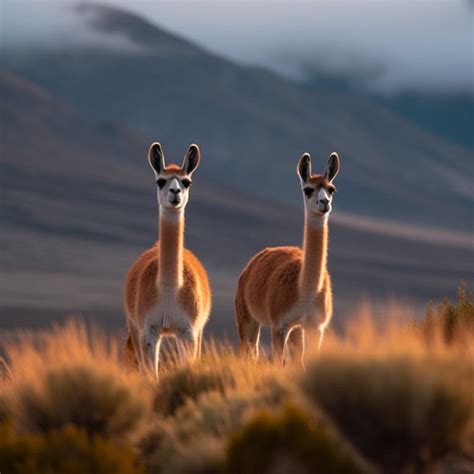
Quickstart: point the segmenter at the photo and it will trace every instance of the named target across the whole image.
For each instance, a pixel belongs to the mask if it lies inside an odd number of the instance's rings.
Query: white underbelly
[[[185,329],[192,326],[192,318],[180,305],[176,298],[161,298],[159,302],[151,309],[149,311],[146,316],[146,321],[148,325],[152,325],[154,326],[163,333],[169,332],[173,333],[181,329]]]

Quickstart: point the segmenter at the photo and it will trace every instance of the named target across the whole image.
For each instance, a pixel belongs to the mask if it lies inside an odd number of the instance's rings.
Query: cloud
[[[462,0],[413,0],[409,2],[394,0],[334,0],[326,2],[267,2],[226,2],[216,3],[200,2],[167,4],[161,2],[157,8],[147,2],[134,4],[137,10],[146,11],[151,18],[215,51],[242,62],[268,66],[284,75],[299,79],[317,71],[364,80],[367,86],[388,92],[400,89],[416,89],[440,91],[473,90],[473,51],[474,37],[472,4]]]
[[[386,92],[408,89],[439,91],[473,91],[473,57],[474,31],[472,27],[474,11],[472,0],[413,0],[409,2],[394,0],[334,0],[325,2],[305,1],[282,2],[269,0],[204,2],[200,1],[141,1],[112,0],[104,3],[124,7],[144,15],[155,23],[197,42],[208,49],[243,63],[263,65],[291,78],[300,79],[316,74],[326,74],[354,79],[371,88]],[[3,0],[6,15],[4,39],[25,43],[41,38],[61,37],[69,41],[75,35],[83,40],[98,40],[72,12],[68,0],[50,2],[29,2],[28,15],[24,15],[26,1]],[[99,41],[106,42],[106,36],[102,35]]]
[[[39,47],[58,48],[77,46],[98,46],[112,50],[133,54],[146,52],[146,48],[131,39],[123,32],[111,29],[101,32],[100,25],[104,26],[100,8],[91,2],[77,2],[66,0],[39,0],[35,1],[25,0],[2,0],[3,16],[2,25],[1,46],[8,48],[34,49]]]

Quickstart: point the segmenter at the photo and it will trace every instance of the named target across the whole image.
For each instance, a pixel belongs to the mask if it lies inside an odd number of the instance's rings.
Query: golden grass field
[[[307,473],[472,473],[474,469],[474,306],[470,292],[461,286],[456,304],[444,302],[437,306],[430,305],[417,322],[409,319],[405,308],[389,305],[384,323],[376,325],[368,305],[361,306],[339,334],[329,333],[321,352],[308,354],[306,368],[276,366],[265,355],[257,362],[239,357],[232,346],[213,341],[207,343],[202,359],[190,365],[167,364],[157,382],[153,376],[125,371],[121,359],[122,341],[73,321],[45,333],[20,334],[3,348],[6,355],[0,385],[0,472],[5,473],[256,473],[260,474]]]

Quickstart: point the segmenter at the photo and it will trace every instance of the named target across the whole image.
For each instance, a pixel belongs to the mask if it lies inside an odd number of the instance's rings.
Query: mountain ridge
[[[155,50],[149,48],[143,53],[112,51],[83,46],[64,54],[59,51],[44,51],[17,58],[7,54],[6,64],[21,75],[37,83],[93,121],[117,122],[137,130],[148,139],[161,139],[172,155],[178,154],[189,142],[198,141],[207,157],[207,163],[202,172],[208,179],[218,183],[223,181],[243,191],[294,205],[299,202],[298,190],[292,185],[296,160],[305,150],[314,153],[314,169],[322,169],[326,157],[335,149],[342,158],[342,170],[337,182],[342,191],[339,204],[344,211],[367,216],[471,232],[470,219],[474,195],[467,184],[472,173],[473,154],[458,146],[448,143],[415,127],[370,101],[341,94],[309,92],[262,68],[241,66],[167,33],[147,21],[150,38],[156,33]],[[102,34],[135,31],[138,16],[119,10],[120,21],[116,22],[117,8],[91,6],[90,12],[99,7],[102,21],[90,26]],[[177,44],[189,52],[184,61],[165,45]],[[440,189],[450,200],[441,199]]]

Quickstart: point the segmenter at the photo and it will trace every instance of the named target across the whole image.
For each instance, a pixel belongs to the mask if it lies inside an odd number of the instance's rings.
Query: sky
[[[262,65],[293,79],[302,80],[321,73],[356,79],[377,91],[388,94],[402,90],[445,92],[467,91],[474,95],[473,75],[474,63],[474,2],[465,0],[376,0],[282,1],[269,0],[236,2],[229,0],[203,2],[199,0],[145,1],[106,0],[99,3],[119,6],[140,14],[162,27],[194,41],[208,49],[245,64]],[[72,0],[1,0],[2,43],[34,44],[66,36],[70,40],[92,34],[71,7],[76,3]]]

